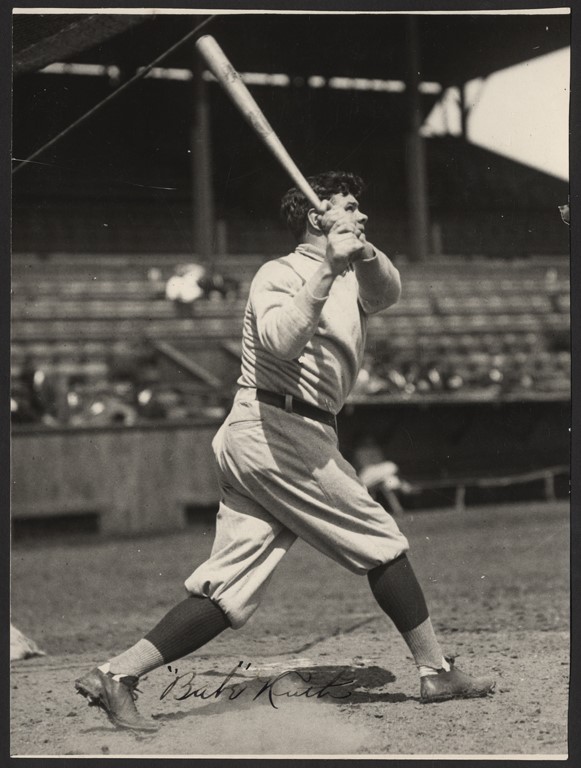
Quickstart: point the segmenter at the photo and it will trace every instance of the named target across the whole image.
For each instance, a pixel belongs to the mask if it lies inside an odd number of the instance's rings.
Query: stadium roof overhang
[[[418,82],[439,84],[442,88],[467,82],[564,47],[570,44],[570,16],[566,14],[454,14],[413,16],[415,24],[410,24],[410,14],[316,14],[232,13],[211,18],[202,32],[214,34],[238,71],[249,73],[285,73],[293,84],[302,85],[312,76],[394,80],[414,85],[412,62],[417,62]],[[36,71],[58,61],[118,68],[123,82],[132,77],[138,69],[157,59],[208,17],[195,14],[144,16],[130,14],[56,15],[15,15],[13,34],[15,75],[33,76]],[[407,182],[410,202],[408,210],[414,241],[411,248],[415,258],[424,258],[428,234],[427,170],[419,132],[419,115],[427,113],[437,97],[434,92],[420,95],[419,87],[405,88],[405,98],[393,98],[383,112],[388,114],[391,127],[382,124],[382,130],[408,134],[410,158]],[[204,225],[195,225],[202,241],[198,252],[212,253],[212,181],[204,163],[194,159],[192,176],[201,187],[194,193],[196,214]],[[164,68],[195,69],[196,57],[193,37],[162,60]],[[192,146],[201,146],[204,157],[210,154],[209,127],[202,131],[200,118],[192,123],[197,133]],[[326,99],[312,99],[312,111],[325,109]],[[314,148],[306,141],[303,153]],[[202,102],[199,89],[196,105]]]
[[[236,67],[241,70],[255,72],[282,72],[299,77],[315,75],[372,78],[406,79],[407,15],[376,14],[371,25],[369,14],[273,14],[265,13],[233,14],[215,16],[203,31],[215,35]],[[116,65],[129,72],[150,62],[206,17],[195,15],[163,15],[153,16],[96,14],[82,15],[26,15],[14,15],[13,33],[14,73],[31,72],[56,61],[68,61]],[[570,18],[568,14],[474,14],[417,15],[420,46],[422,78],[445,86],[467,81],[570,45]],[[169,67],[192,67],[193,47],[189,42],[171,55],[163,64]]]

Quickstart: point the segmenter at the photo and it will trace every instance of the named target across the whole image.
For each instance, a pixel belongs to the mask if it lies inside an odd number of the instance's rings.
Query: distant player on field
[[[358,207],[363,182],[351,173],[330,172],[308,179],[318,197],[326,201],[326,211],[319,216],[300,191],[292,188],[282,200],[282,213],[299,244],[292,254],[263,264],[253,280],[244,319],[241,375],[232,410],[212,442],[222,491],[212,555],[184,582],[189,596],[171,610],[141,641],[76,681],[78,691],[103,709],[115,725],[136,730],[154,730],[155,724],[137,712],[135,688],[141,675],[193,652],[230,627],[239,629],[255,610],[276,567],[298,536],[356,574],[366,575],[377,603],[395,624],[412,653],[420,674],[420,697],[423,702],[483,696],[494,690],[492,679],[474,679],[455,668],[444,656],[434,632],[424,597],[406,554],[409,543],[387,511],[373,500],[353,468],[339,452],[335,418],[353,386],[362,363],[368,316],[397,302],[401,289],[399,273],[387,256],[365,238],[366,215]]]

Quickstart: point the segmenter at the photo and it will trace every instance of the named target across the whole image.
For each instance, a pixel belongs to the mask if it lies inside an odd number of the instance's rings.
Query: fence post
[[[554,479],[554,475],[553,472],[546,472],[544,479],[544,483],[545,497],[547,501],[554,501],[556,498]]]
[[[459,485],[456,487],[455,500],[455,508],[457,512],[465,512],[465,491],[466,489],[464,485]]]

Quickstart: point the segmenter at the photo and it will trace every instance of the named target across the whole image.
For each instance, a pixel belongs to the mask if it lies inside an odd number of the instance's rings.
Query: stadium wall
[[[99,530],[105,534],[153,533],[183,528],[186,521],[184,510],[187,503],[205,506],[217,502],[218,494],[211,458],[211,440],[217,429],[215,422],[180,425],[165,423],[158,425],[142,425],[129,427],[55,428],[21,428],[14,431],[12,443],[12,519],[45,518],[93,514],[99,515]]]
[[[15,428],[12,445],[12,512],[14,521],[91,514],[99,515],[99,530],[106,535],[143,534],[180,529],[186,525],[186,508],[218,507],[219,493],[214,473],[211,441],[219,426],[218,420],[176,425],[165,422],[150,425],[79,428]],[[569,402],[521,401],[512,403],[449,403],[425,405],[405,402],[394,405],[349,405],[340,416],[339,428],[343,452],[353,460],[357,447],[371,438],[379,446],[384,457],[397,463],[404,478],[413,481],[461,478],[470,475],[489,477],[525,472],[569,463]]]

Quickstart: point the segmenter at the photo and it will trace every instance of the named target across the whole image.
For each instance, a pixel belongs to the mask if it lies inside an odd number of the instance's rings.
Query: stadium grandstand
[[[569,197],[565,180],[469,142],[470,105],[462,102],[462,126],[459,135],[423,136],[422,125],[447,88],[462,90],[467,82],[569,46],[568,15],[351,16],[297,14],[228,15],[42,14],[14,15],[12,332],[13,508],[15,519],[88,515],[105,532],[150,531],[185,525],[185,509],[215,504],[209,443],[231,401],[239,371],[241,323],[250,282],[259,265],[293,246],[278,217],[277,202],[290,183],[195,56],[193,41],[199,26],[219,39],[305,175],[336,166],[357,172],[367,181],[364,208],[370,215],[370,238],[391,255],[402,275],[403,295],[397,306],[371,317],[366,362],[339,424],[345,452],[351,459],[368,440],[398,465],[410,491],[401,504],[456,503],[520,492],[551,497],[567,494],[571,365],[570,330],[569,233],[557,210]],[[193,264],[201,268],[196,297],[170,293],[170,285],[185,286]],[[30,461],[40,470],[30,477]]]

